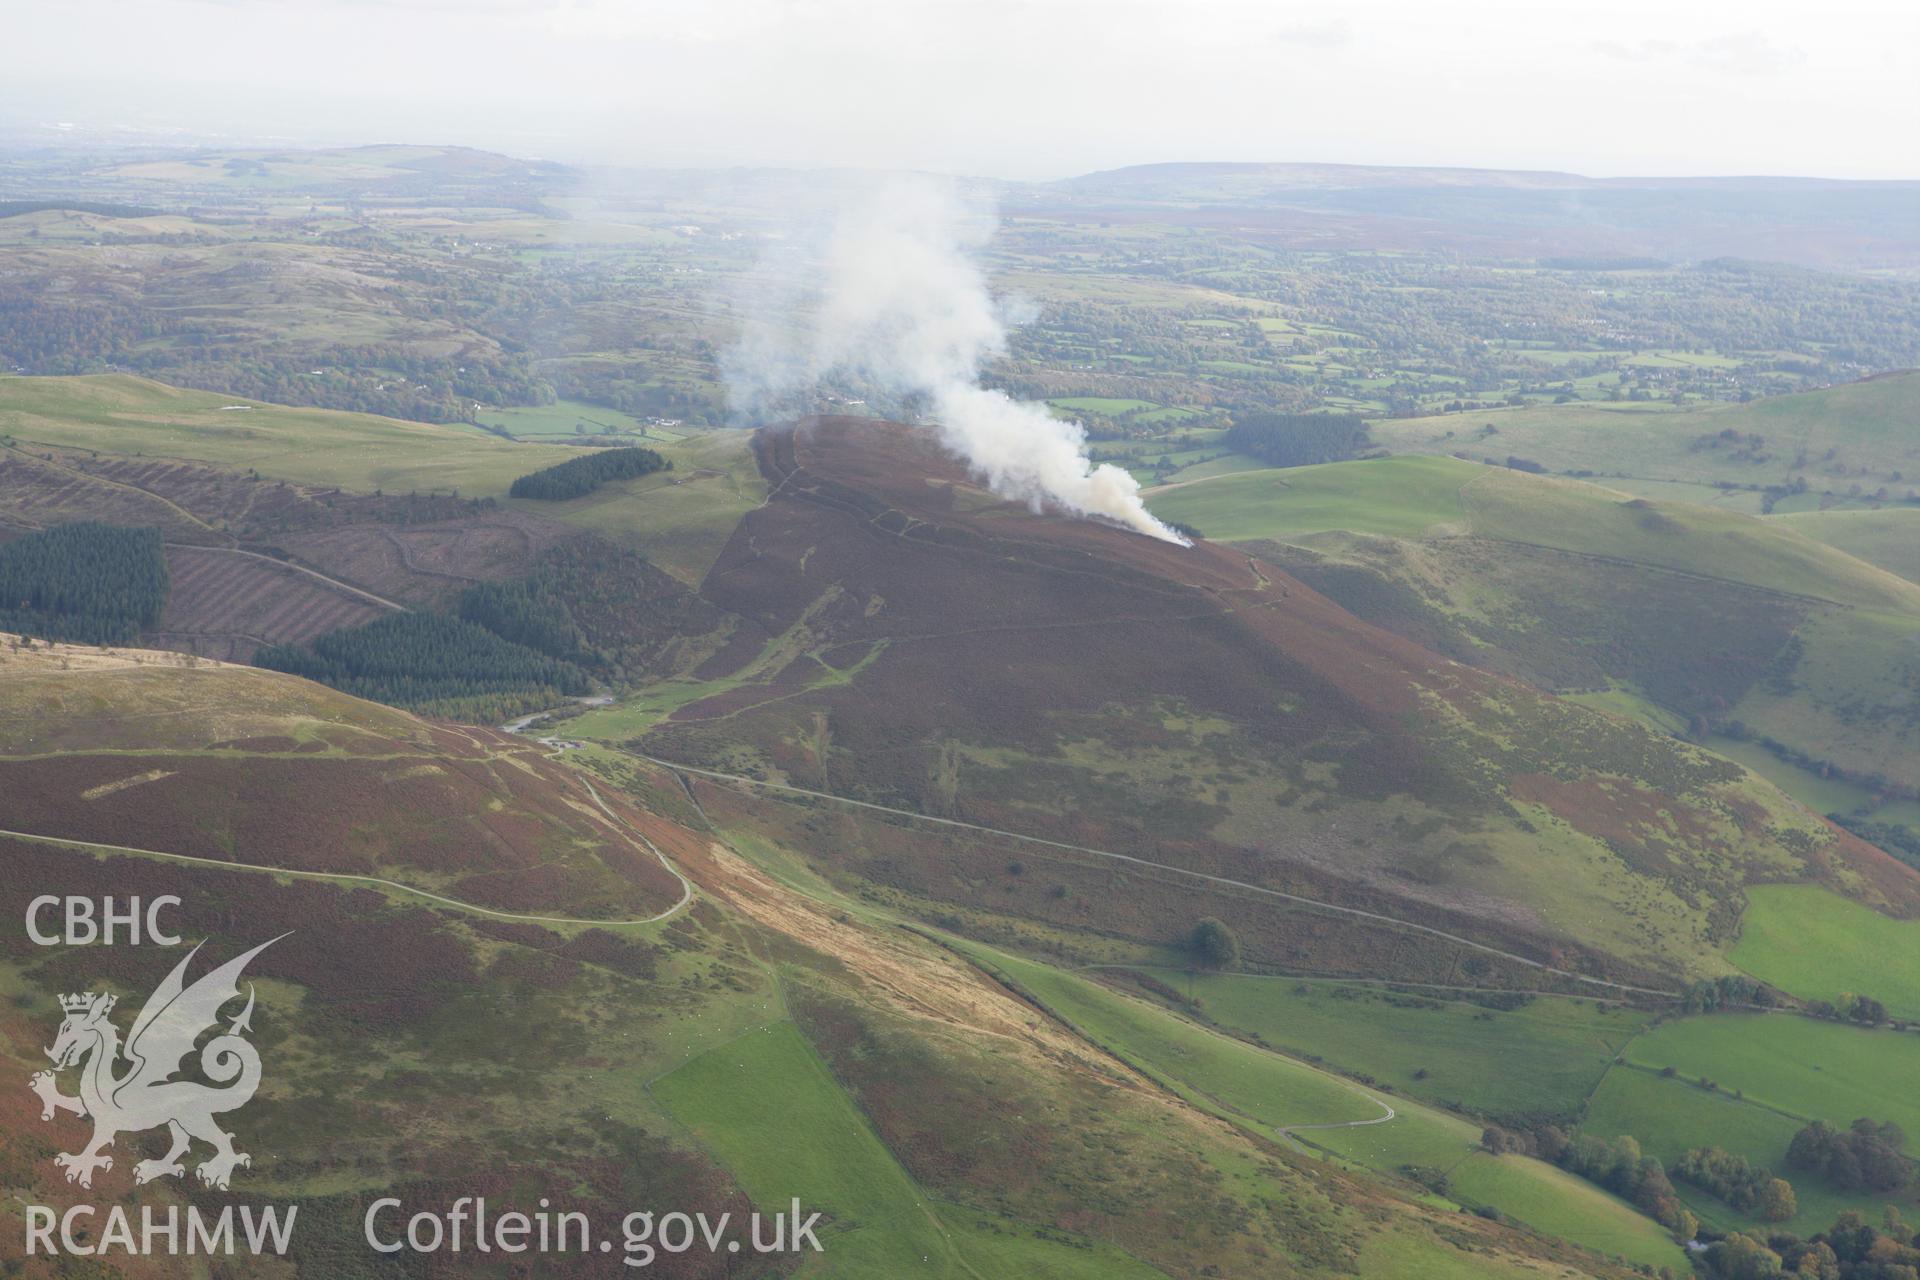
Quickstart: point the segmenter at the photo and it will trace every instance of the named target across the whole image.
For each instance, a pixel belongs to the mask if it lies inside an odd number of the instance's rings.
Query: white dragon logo
[[[107,1152],[119,1134],[168,1126],[172,1146],[162,1158],[138,1161],[134,1170],[136,1184],[185,1173],[180,1159],[196,1138],[213,1146],[216,1153],[195,1167],[198,1179],[212,1188],[227,1189],[234,1167],[251,1165],[251,1156],[233,1149],[232,1138],[213,1118],[242,1106],[254,1096],[262,1076],[259,1054],[241,1034],[249,1030],[255,1000],[250,983],[244,1010],[232,1019],[229,1031],[209,1039],[199,1052],[200,1071],[215,1084],[171,1079],[181,1069],[202,1033],[218,1024],[220,1007],[240,995],[237,983],[244,966],[278,937],[184,985],[184,973],[199,948],[197,944],[152,993],[132,1026],[124,1049],[108,1016],[117,1002],[113,995],[96,992],[61,996],[64,1018],[53,1046],[46,1050],[55,1067],[32,1075],[29,1085],[42,1101],[44,1121],[62,1110],[94,1119],[93,1139],[79,1152],[55,1156],[68,1181],[89,1188],[95,1171],[114,1167]],[[59,1093],[55,1073],[83,1061],[77,1097]],[[114,1072],[122,1056],[132,1065],[122,1075]]]

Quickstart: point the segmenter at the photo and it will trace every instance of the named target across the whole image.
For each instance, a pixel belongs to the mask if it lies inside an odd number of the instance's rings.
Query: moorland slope
[[[1742,768],[1669,737],[1451,660],[1353,615],[1296,578],[1217,542],[1186,548],[994,500],[920,435],[867,420],[833,419],[761,434],[756,443],[772,496],[744,519],[701,588],[708,601],[750,623],[695,674],[704,684],[667,714],[636,719],[622,710],[581,719],[574,732],[632,743],[649,754],[1134,856],[1148,862],[1399,912],[1575,964],[1646,974],[1715,972],[1753,881],[1815,878],[1895,913],[1920,909],[1920,878],[1810,814]],[[1021,907],[1094,927],[1165,935],[1177,928],[1131,894],[1078,894]],[[980,867],[915,883],[916,890],[964,898],[979,891]],[[1282,964],[1300,944],[1280,931],[1259,959]]]
[[[430,722],[284,675],[168,653],[32,643],[6,636],[0,651],[0,827],[13,836],[132,848],[199,859],[387,879],[490,909],[523,914],[622,920],[666,911],[682,898],[683,885],[626,823],[636,816],[624,799],[591,788],[534,742],[489,730]]]
[[[73,843],[0,833],[0,908],[19,919],[35,892],[180,896],[176,928],[220,954],[278,936],[250,969],[259,1002],[251,1023],[273,1086],[230,1121],[255,1160],[229,1191],[193,1190],[202,1208],[261,1197],[298,1207],[291,1273],[335,1277],[361,1255],[361,1218],[378,1195],[445,1212],[461,1196],[486,1194],[492,1206],[584,1211],[604,1235],[636,1201],[714,1215],[806,1205],[823,1216],[815,1274],[1058,1277],[1432,1275],[1625,1277],[1627,1268],[1600,1253],[1467,1213],[1391,1174],[1334,1168],[1137,1073],[1111,1050],[1037,1010],[969,960],[853,900],[812,899],[746,861],[650,779],[587,751],[579,761],[614,773],[591,779],[529,744],[424,721],[288,678],[161,652],[33,645],[0,659],[6,769],[33,768],[58,803],[21,810],[19,778],[5,778],[5,825],[65,819]],[[640,837],[697,886],[688,908],[642,920],[520,921],[390,888],[302,875],[336,841],[393,848],[433,834],[416,826],[417,782],[456,788],[455,801],[544,852],[543,884],[596,855],[641,910],[649,879],[590,845],[610,827]],[[137,999],[177,958],[165,947],[38,949],[13,932],[0,945],[0,1064],[22,1079],[39,1067],[56,994],[106,985]],[[304,844],[249,838],[243,850],[287,876],[94,846],[86,810],[138,791],[153,797],[139,832],[156,843],[178,814],[264,815],[287,803],[302,826],[325,821],[301,791],[356,808],[356,825]],[[86,1122],[63,1114],[44,1122],[29,1090],[0,1094],[0,1156],[20,1197],[0,1209],[12,1231],[25,1199],[61,1208],[131,1187],[131,1159],[97,1172],[91,1189],[62,1182],[52,1155],[82,1143]],[[1673,1254],[1656,1227],[1616,1205],[1590,1243],[1643,1260]],[[769,1260],[693,1254],[668,1260],[679,1276],[788,1274]],[[303,772],[258,795],[217,767],[232,759],[271,773],[282,758]],[[497,841],[448,892],[485,894],[488,871],[512,860]],[[608,1275],[601,1253],[547,1256],[543,1275]],[[1533,1215],[1557,1173],[1538,1166],[1524,1210]],[[104,758],[117,762],[114,779],[74,793]],[[350,794],[316,780],[357,764]],[[1330,1084],[1310,1120],[1349,1105]],[[1306,1069],[1274,1057],[1261,1065],[1277,1079]],[[421,871],[393,855],[390,875]]]

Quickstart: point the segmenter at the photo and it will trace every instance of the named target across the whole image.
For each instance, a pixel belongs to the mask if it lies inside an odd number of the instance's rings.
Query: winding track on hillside
[[[627,754],[672,772],[691,774],[724,782],[790,793],[929,823],[988,834],[1087,855],[1190,878],[1225,887],[1424,934],[1590,986],[1667,999],[1679,999],[1679,993],[1610,981],[1572,972],[1436,928],[1377,913],[1128,855],[855,799],[816,790],[683,764],[623,748]]]
[[[683,887],[681,897],[668,908],[651,916],[629,919],[595,919],[562,917],[500,911],[440,895],[418,887],[379,877],[348,873],[330,873],[239,862],[93,841],[84,841],[0,828],[0,836],[88,851],[99,850],[226,869],[328,881],[367,884],[420,897],[435,903],[492,918],[548,924],[612,927],[655,923],[677,914],[691,903],[695,891],[691,882],[648,837],[614,813],[590,782],[580,779],[606,817],[644,844]]]
[[[246,557],[280,568],[290,570],[314,579],[329,586],[395,611],[410,612],[408,607],[337,579],[298,563],[235,547],[204,546],[199,544],[165,543],[164,547]]]

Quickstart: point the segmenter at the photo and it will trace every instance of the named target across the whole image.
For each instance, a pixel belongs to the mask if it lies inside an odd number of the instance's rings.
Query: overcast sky
[[[1128,164],[1172,160],[1294,160],[1570,169],[1594,175],[1788,173],[1844,177],[1920,177],[1919,3],[1519,0],[1315,0],[421,0],[0,0],[0,124],[70,123],[322,142],[456,142],[555,158],[674,165],[762,165],[915,168],[1017,178],[1055,177]]]

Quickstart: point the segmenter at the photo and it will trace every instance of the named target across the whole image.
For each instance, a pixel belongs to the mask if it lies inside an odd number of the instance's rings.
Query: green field
[[[1728,955],[1733,963],[1750,974],[1803,999],[1835,1000],[1842,992],[1868,995],[1883,1002],[1893,1015],[1920,1019],[1920,921],[1899,921],[1881,915],[1826,890],[1811,886],[1768,885],[1752,887],[1739,940]]]
[[[1726,489],[1704,482],[1669,481],[1627,477],[1609,476],[1596,482],[1623,493],[1662,502],[1678,502],[1758,516],[1764,512],[1764,494],[1743,488]],[[1786,501],[1782,500],[1775,510],[1785,510]]]
[[[1785,524],[1691,505],[1627,500],[1603,488],[1489,468],[1462,492],[1466,515],[1474,534],[1658,567],[1865,608],[1920,614],[1920,593],[1912,585],[1801,535]]]
[[[1876,510],[1832,510],[1778,516],[1780,522],[1805,535],[1920,584],[1920,510],[1909,506]]]
[[[285,407],[119,375],[0,379],[0,433],[30,442],[110,453],[188,460],[231,469],[253,469],[268,478],[368,492],[457,492],[466,497],[501,496],[517,476],[579,455],[574,448],[510,443],[463,425],[428,424],[356,413]]]
[[[1150,492],[1151,508],[1217,539],[1271,540],[1284,545],[1261,552],[1364,618],[1459,659],[1509,673],[1667,733],[1696,734],[1696,721],[1745,724],[1749,741],[1766,736],[1828,771],[1722,737],[1720,747],[1817,810],[1904,823],[1847,776],[1902,778],[1920,764],[1920,721],[1910,711],[1920,599],[1915,583],[1802,534],[1797,523],[1680,503],[1633,498],[1598,486],[1440,458],[1397,457],[1295,469],[1248,471]]]
[[[1681,409],[1658,403],[1580,403],[1480,410],[1435,417],[1383,420],[1372,425],[1374,438],[1396,452],[1467,454],[1475,458],[1520,455],[1559,473],[1580,471],[1648,480],[1762,485],[1783,484],[1803,475],[1814,492],[1849,493],[1856,484],[1869,493],[1884,486],[1897,498],[1905,493],[1914,465],[1910,430],[1920,395],[1920,374],[1904,373],[1792,395],[1764,397],[1745,404],[1720,404]],[[1758,447],[1742,448],[1746,441],[1703,444],[1723,431],[1762,440]]]
[[[1723,1092],[1711,1092],[1682,1079],[1665,1079],[1643,1067],[1620,1067],[1611,1072],[1591,1101],[1584,1130],[1606,1139],[1631,1134],[1647,1153],[1671,1165],[1692,1148],[1717,1146],[1785,1176],[1794,1185],[1799,1213],[1784,1226],[1804,1236],[1831,1226],[1837,1214],[1851,1208],[1867,1209],[1877,1219],[1879,1199],[1838,1193],[1819,1181],[1786,1168],[1784,1156],[1793,1136],[1806,1123]],[[1760,1226],[1760,1220],[1734,1211],[1704,1191],[1676,1181],[1676,1190],[1703,1221],[1726,1230]]]
[[[812,1255],[799,1274],[818,1277],[977,1276],[984,1273],[1086,1280],[1160,1276],[1159,1272],[1114,1249],[1065,1246],[970,1211],[933,1203],[886,1149],[792,1023],[783,1021],[762,1027],[704,1054],[651,1084],[651,1092],[723,1164],[762,1213],[785,1211],[796,1197],[805,1213],[822,1212],[821,1255]]]
[[[1005,973],[1052,1011],[1095,1042],[1110,1048],[1138,1068],[1197,1100],[1275,1130],[1286,1125],[1366,1120],[1380,1117],[1383,1108],[1355,1086],[1330,1074],[1169,1015],[1153,1006],[1044,965],[964,947],[979,960]]]
[[[1685,504],[1630,499],[1614,490],[1438,457],[1397,456],[1388,458],[1236,473],[1153,491],[1148,501],[1156,515],[1194,525],[1213,540],[1289,539],[1336,531],[1408,538],[1466,532],[1489,538],[1699,574],[1755,587],[1885,611],[1920,615],[1920,589],[1800,533],[1791,524]]]
[[[1171,485],[1223,475],[1241,472],[1267,470],[1266,464],[1242,454],[1224,454],[1181,467],[1170,476],[1167,483]]]
[[[1868,812],[1872,806],[1872,795],[1864,788],[1836,777],[1824,777],[1786,761],[1757,743],[1713,735],[1703,743],[1716,752],[1740,763],[1773,782],[1794,799],[1821,814]]]
[[[604,485],[585,497],[562,503],[525,503],[528,508],[589,528],[611,539],[633,546],[662,568],[690,583],[697,583],[718,556],[742,516],[765,501],[767,491],[750,449],[750,432],[743,430],[701,431],[674,442],[649,445],[673,463],[673,469]]]
[[[1410,457],[1231,473],[1150,493],[1149,508],[1160,518],[1193,525],[1211,540],[1286,539],[1341,529],[1417,538],[1438,527],[1459,530],[1463,521],[1460,489],[1486,469],[1451,459]]]
[[[1395,1117],[1380,1123],[1349,1123],[1380,1119],[1383,1105],[1357,1086],[1282,1055],[1223,1037],[1154,1006],[1050,967],[963,942],[960,949],[1006,979],[1109,1052],[1197,1104],[1263,1132],[1294,1126],[1296,1137],[1381,1172],[1398,1173],[1407,1165],[1448,1171],[1452,1194],[1470,1203],[1490,1205],[1538,1229],[1606,1253],[1655,1266],[1679,1264],[1682,1254],[1659,1226],[1604,1191],[1543,1162],[1516,1157],[1494,1157],[1478,1151],[1478,1125],[1404,1099],[1392,1099]]]
[[[1656,1070],[1670,1066],[1691,1082],[1705,1077],[1718,1083],[1722,1091],[1743,1093],[1746,1100],[1805,1120],[1820,1119],[1842,1129],[1861,1115],[1894,1122],[1920,1139],[1920,1095],[1913,1087],[1920,1079],[1920,1036],[1887,1029],[1867,1029],[1792,1015],[1738,1014],[1687,1018],[1665,1024],[1633,1041],[1626,1060]]]
[[[1616,686],[1602,691],[1561,694],[1564,700],[1604,711],[1628,719],[1637,721],[1674,736],[1683,736],[1688,725],[1683,717],[1661,706],[1633,688]]]
[[[1191,985],[1209,1020],[1295,1055],[1321,1059],[1350,1074],[1362,1072],[1404,1093],[1438,1103],[1454,1103],[1485,1115],[1514,1117],[1572,1117],[1599,1081],[1615,1053],[1649,1021],[1648,1013],[1624,1008],[1601,1009],[1589,1000],[1542,998],[1515,1010],[1492,1010],[1458,999],[1391,993],[1375,987],[1239,975],[1201,975]],[[1155,977],[1182,990],[1188,981],[1181,971],[1157,970]]]
[[[1355,1163],[1383,1172],[1430,1171],[1444,1175],[1447,1196],[1471,1207],[1490,1206],[1545,1233],[1557,1235],[1598,1251],[1655,1267],[1676,1265],[1682,1252],[1659,1226],[1605,1190],[1545,1162],[1515,1155],[1493,1156],[1479,1148],[1480,1126],[1450,1114],[1396,1099],[1396,1118],[1384,1124],[1306,1131],[1297,1136]]]
[[[1645,1266],[1680,1268],[1683,1251],[1668,1235],[1611,1193],[1559,1168],[1525,1157],[1477,1152],[1452,1171],[1448,1183],[1453,1194],[1471,1203],[1490,1205],[1540,1231],[1575,1241],[1597,1251]]]
[[[650,427],[638,418],[599,405],[563,399],[547,405],[520,407],[489,408],[474,415],[480,425],[505,432],[517,439],[546,437],[593,438],[607,434],[641,437],[661,441],[677,441],[685,432]]]
[[[1158,408],[1155,402],[1143,400],[1087,396],[1055,398],[1046,402],[1054,408],[1071,412],[1082,412],[1106,416],[1113,416],[1137,410],[1149,410]]]

